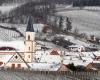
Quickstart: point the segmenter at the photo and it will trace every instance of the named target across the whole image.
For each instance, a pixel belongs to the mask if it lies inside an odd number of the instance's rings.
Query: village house
[[[93,70],[100,71],[100,63],[89,63],[86,68],[88,69],[86,70]]]

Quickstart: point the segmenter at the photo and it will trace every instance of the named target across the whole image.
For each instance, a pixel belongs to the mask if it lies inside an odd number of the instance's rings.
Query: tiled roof
[[[92,67],[96,68],[100,70],[100,63],[89,63],[93,66]]]
[[[54,50],[49,54],[52,55],[59,55],[59,53],[55,50]]]

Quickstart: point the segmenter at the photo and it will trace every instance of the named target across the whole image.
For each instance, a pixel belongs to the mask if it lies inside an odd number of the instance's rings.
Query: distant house
[[[62,62],[62,58],[59,51],[55,50],[53,50],[47,55],[46,55],[45,59],[47,63],[54,63],[58,64]]]
[[[89,42],[94,43],[100,43],[100,39],[96,37],[94,35],[90,36],[90,38],[88,40]]]
[[[57,50],[53,50],[50,54],[51,55],[60,55]]]
[[[66,65],[62,64],[58,71],[70,71],[70,70],[69,67],[68,69]]]
[[[100,72],[100,63],[92,63],[88,64],[86,68],[88,69],[86,70],[99,70]]]
[[[46,33],[51,33],[53,31],[51,30],[49,25],[44,25],[43,32]]]
[[[7,63],[4,64],[5,69],[6,68],[17,69],[25,69],[29,68],[28,64],[26,63],[23,57],[25,55],[23,53],[19,54],[21,53],[17,53],[13,55],[7,62]]]
[[[4,63],[7,63],[11,57],[15,54],[15,52],[9,51],[2,51],[4,52],[0,51],[0,67],[2,67],[6,64]]]
[[[86,51],[86,47],[85,46],[75,45],[71,45],[70,47],[69,45],[69,50],[77,52],[85,52]]]

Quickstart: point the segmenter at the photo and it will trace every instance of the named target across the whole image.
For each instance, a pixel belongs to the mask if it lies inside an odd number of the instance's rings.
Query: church
[[[16,51],[10,52],[10,51],[5,54],[2,52],[2,54],[0,54],[0,65],[3,65],[1,66],[0,67],[3,67],[7,69],[7,68],[14,69],[26,69],[41,70],[47,70],[51,71],[49,70],[53,71],[58,70],[60,67],[59,63],[60,64],[62,60],[62,59],[59,53],[58,53],[54,51],[50,52],[51,51],[46,51],[51,55],[47,55],[43,56],[45,57],[45,62],[40,63],[38,62],[37,64],[36,59],[36,53],[38,56],[37,52],[40,53],[41,53],[41,51],[37,51],[36,46],[37,46],[35,38],[36,33],[35,33],[33,25],[32,21],[33,22],[31,17],[29,17],[28,23],[25,34],[26,36],[25,35],[25,40],[24,45],[25,43],[24,52],[19,52],[15,50]],[[50,58],[50,62],[52,59],[52,62],[51,63],[47,61],[49,61]],[[54,64],[56,60],[57,64]],[[3,56],[5,57],[2,57]],[[46,59],[47,58],[49,59]],[[58,59],[60,60],[57,60]]]

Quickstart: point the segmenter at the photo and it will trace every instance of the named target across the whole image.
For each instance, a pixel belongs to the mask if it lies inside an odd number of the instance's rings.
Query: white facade
[[[26,56],[24,58],[26,62],[33,62],[34,61],[34,57],[33,53],[34,55],[36,48],[35,50],[36,46],[35,37],[35,32],[26,32],[26,36],[25,47],[25,52],[24,56]]]

